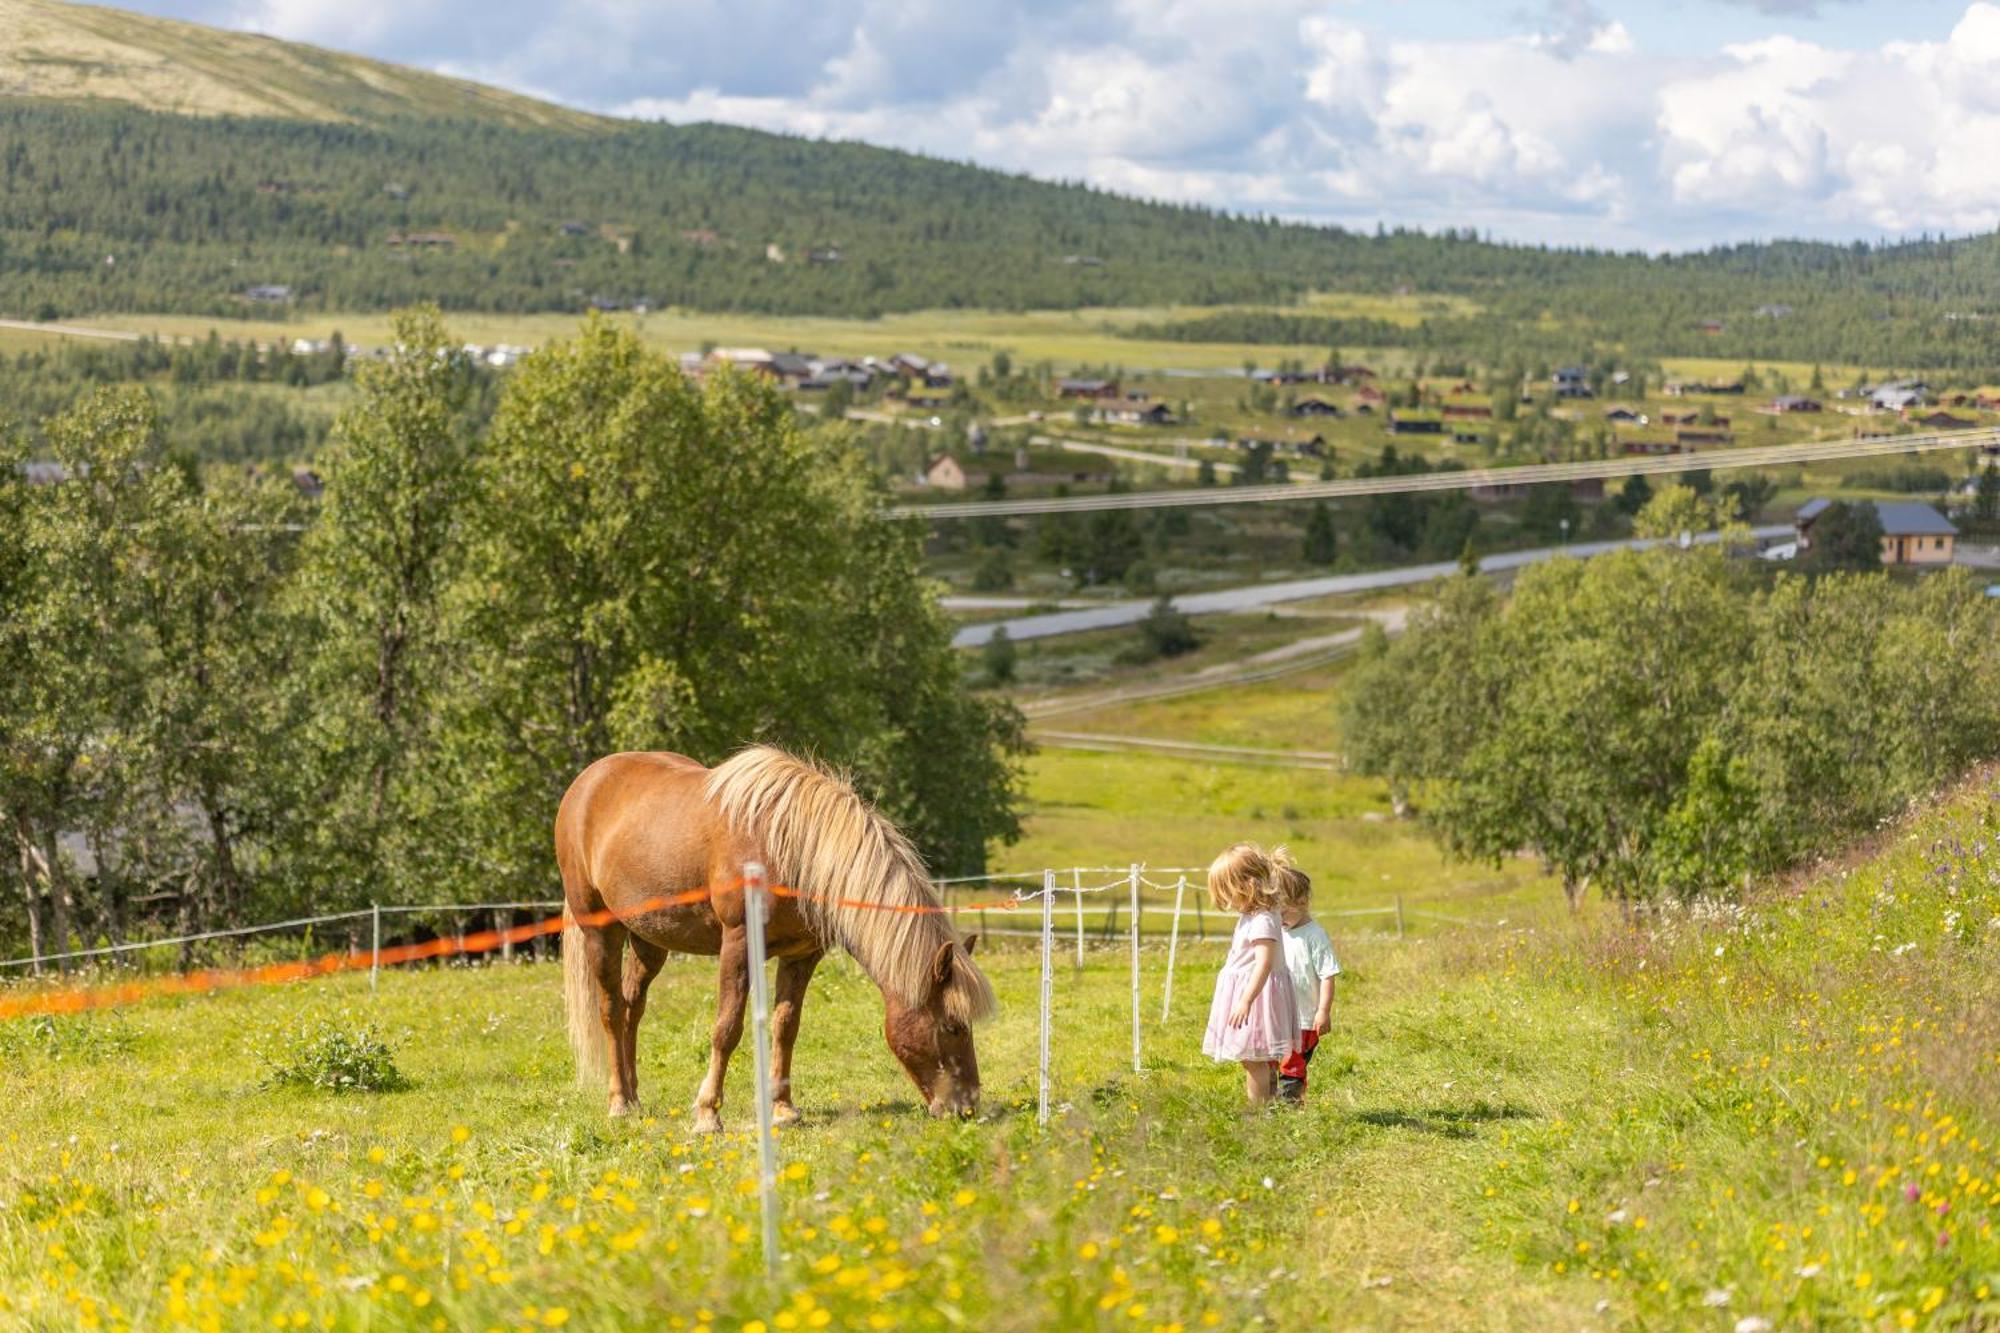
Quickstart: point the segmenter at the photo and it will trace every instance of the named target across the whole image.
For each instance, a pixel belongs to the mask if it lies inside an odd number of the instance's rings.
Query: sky
[[[1361,227],[1472,228],[1500,239],[1660,251],[1784,237],[1875,240],[2000,228],[2000,3],[1989,0],[987,0],[227,0],[115,0],[125,8],[302,40],[480,80],[594,111],[682,123],[709,119],[816,137],[854,139],[1150,197]]]

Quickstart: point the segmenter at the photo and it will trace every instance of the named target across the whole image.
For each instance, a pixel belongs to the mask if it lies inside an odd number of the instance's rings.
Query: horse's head
[[[980,1085],[969,1015],[952,1002],[956,970],[972,966],[951,942],[939,947],[930,969],[928,990],[922,1005],[911,1007],[886,994],[885,1034],[890,1048],[910,1076],[933,1116],[971,1116],[977,1109]],[[963,946],[963,955],[970,955],[974,941],[968,937]]]

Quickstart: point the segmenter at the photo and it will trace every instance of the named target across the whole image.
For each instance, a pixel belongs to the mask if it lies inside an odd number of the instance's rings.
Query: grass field
[[[1132,661],[1132,651],[1143,643],[1138,627],[1132,626],[1018,641],[1015,697],[1025,701],[1076,685],[1123,686],[1173,678],[1356,628],[1360,620],[1337,615],[1295,616],[1259,611],[1251,613],[1200,615],[1189,618],[1201,641],[1200,646],[1180,656],[1148,661]],[[996,615],[990,609],[974,619],[991,620]]]
[[[1064,367],[1087,365],[1239,369],[1246,359],[1268,364],[1285,357],[1324,357],[1325,348],[1159,342],[1121,338],[1114,330],[1127,324],[1173,316],[1173,309],[1103,308],[1087,310],[1022,312],[926,311],[864,319],[767,316],[670,310],[608,316],[639,331],[648,343],[673,351],[695,351],[705,343],[862,356],[914,351],[968,371],[1006,350],[1019,366],[1047,360]],[[81,325],[202,338],[213,327],[226,339],[322,337],[337,329],[350,342],[372,346],[388,341],[388,315],[372,313],[303,316],[290,320],[221,320],[200,316],[109,314],[79,319]],[[454,332],[471,343],[533,345],[573,335],[581,320],[575,315],[496,315],[454,312],[447,321]]]
[[[864,319],[750,315],[673,309],[608,316],[637,329],[651,343],[675,351],[695,350],[705,343],[884,357],[910,351],[950,362],[966,373],[1005,350],[1019,367],[1046,360],[1063,367],[1086,366],[1239,370],[1247,360],[1265,366],[1296,357],[1317,365],[1327,355],[1324,347],[1138,340],[1117,336],[1119,328],[1142,323],[1163,323],[1213,311],[1208,307],[1108,307],[1024,312],[929,310]],[[324,337],[337,329],[348,341],[371,346],[389,341],[388,314],[353,312],[220,321],[212,317],[111,313],[77,318],[79,325],[179,337],[204,337],[212,327],[225,339]],[[467,342],[532,346],[573,334],[581,319],[574,314],[498,315],[454,311],[447,322]],[[1452,298],[1331,293],[1311,295],[1300,307],[1313,313],[1378,318],[1412,325],[1431,314],[1471,308]],[[1410,353],[1384,352],[1392,364],[1407,364]]]
[[[1185,955],[1175,1017],[1156,1022],[1163,953],[1147,951],[1146,1070],[1129,1070],[1125,970],[1117,949],[1057,976],[1055,1130],[1033,1124],[1034,957],[1018,949],[989,959],[1004,1010],[980,1036],[986,1114],[968,1125],[922,1119],[880,1042],[873,988],[847,964],[829,965],[815,990],[801,1046],[800,1098],[809,1120],[782,1136],[785,1273],[775,1288],[760,1277],[748,1141],[688,1139],[683,1107],[703,1063],[712,969],[701,960],[671,963],[656,987],[640,1061],[657,1117],[612,1125],[568,1076],[553,969],[527,964],[390,974],[374,999],[360,978],[144,1005],[112,1015],[1,1029],[0,1322],[36,1329],[105,1326],[435,1328],[1240,1327],[1256,1319],[1314,1327],[1718,1326],[1977,1326],[1999,1318],[2000,1245],[1992,1230],[2000,1099],[2000,1007],[1990,959],[2000,871],[1995,794],[1980,783],[1858,858],[1740,912],[1728,909],[1394,938],[1339,932],[1347,973],[1304,1109],[1246,1115],[1234,1075],[1202,1060],[1197,1045],[1213,952]],[[266,1089],[254,1051],[303,1013],[383,1028],[413,1086],[403,1092],[340,1095]],[[730,1109],[741,1126],[745,1062]]]

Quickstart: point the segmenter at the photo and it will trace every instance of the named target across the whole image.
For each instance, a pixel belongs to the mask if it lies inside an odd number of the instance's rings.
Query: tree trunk
[[[130,887],[113,864],[112,855],[99,831],[93,830],[91,837],[91,850],[98,868],[98,902],[106,934],[113,945],[125,942],[126,902]]]
[[[40,895],[36,886],[35,866],[30,844],[17,826],[16,841],[27,917],[32,971],[37,976],[42,974],[43,936],[43,924]]]
[[[59,971],[68,973],[70,960],[59,956],[69,952],[69,904],[66,884],[61,872],[60,852],[55,833],[49,832],[44,835],[43,846],[38,857],[42,874],[47,885],[50,905],[50,945],[48,953],[57,957]]]
[[[185,940],[180,946],[180,968],[184,972],[193,970],[194,962],[193,944],[184,939],[193,933],[193,908],[198,888],[192,884],[184,884],[176,911],[176,933]]]
[[[243,899],[241,874],[234,857],[233,838],[229,831],[227,817],[212,800],[204,803],[204,815],[208,823],[215,865],[216,885],[224,925],[232,928],[242,925],[241,914]]]
[[[1572,915],[1579,912],[1589,885],[1589,876],[1579,880],[1566,875],[1563,880],[1563,889],[1568,907]]]

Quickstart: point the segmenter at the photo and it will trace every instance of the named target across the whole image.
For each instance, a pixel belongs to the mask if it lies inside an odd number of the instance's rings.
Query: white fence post
[[[765,973],[765,922],[768,897],[763,864],[752,862],[744,866],[744,906],[748,953],[758,1141],[760,1210],[762,1219],[763,1249],[767,1277],[776,1281],[779,1260],[775,1154],[771,1086],[768,982]]]
[[[1171,928],[1168,961],[1163,996],[1162,1025],[1169,1019],[1181,917],[1187,882],[1185,875],[1181,875],[1177,883],[1175,905]]]
[[[1039,1058],[1038,1125],[1046,1126],[1049,1119],[1052,986],[1053,907],[1055,888],[1055,871],[1045,870],[1042,897]]]
[[[376,990],[378,981],[381,949],[381,913],[379,904],[371,903],[372,935],[370,978],[371,994]]]
[[[1131,994],[1131,1035],[1133,1072],[1142,1071],[1141,1039],[1141,979],[1140,975],[1141,911],[1140,896],[1141,878],[1139,865],[1134,864],[1129,867],[1129,894],[1131,917],[1128,928]]]
[[[1085,932],[1084,919],[1084,907],[1080,880],[1081,872],[1080,868],[1072,868],[1072,893],[1075,911],[1075,939],[1076,967],[1080,970],[1084,965]]]

